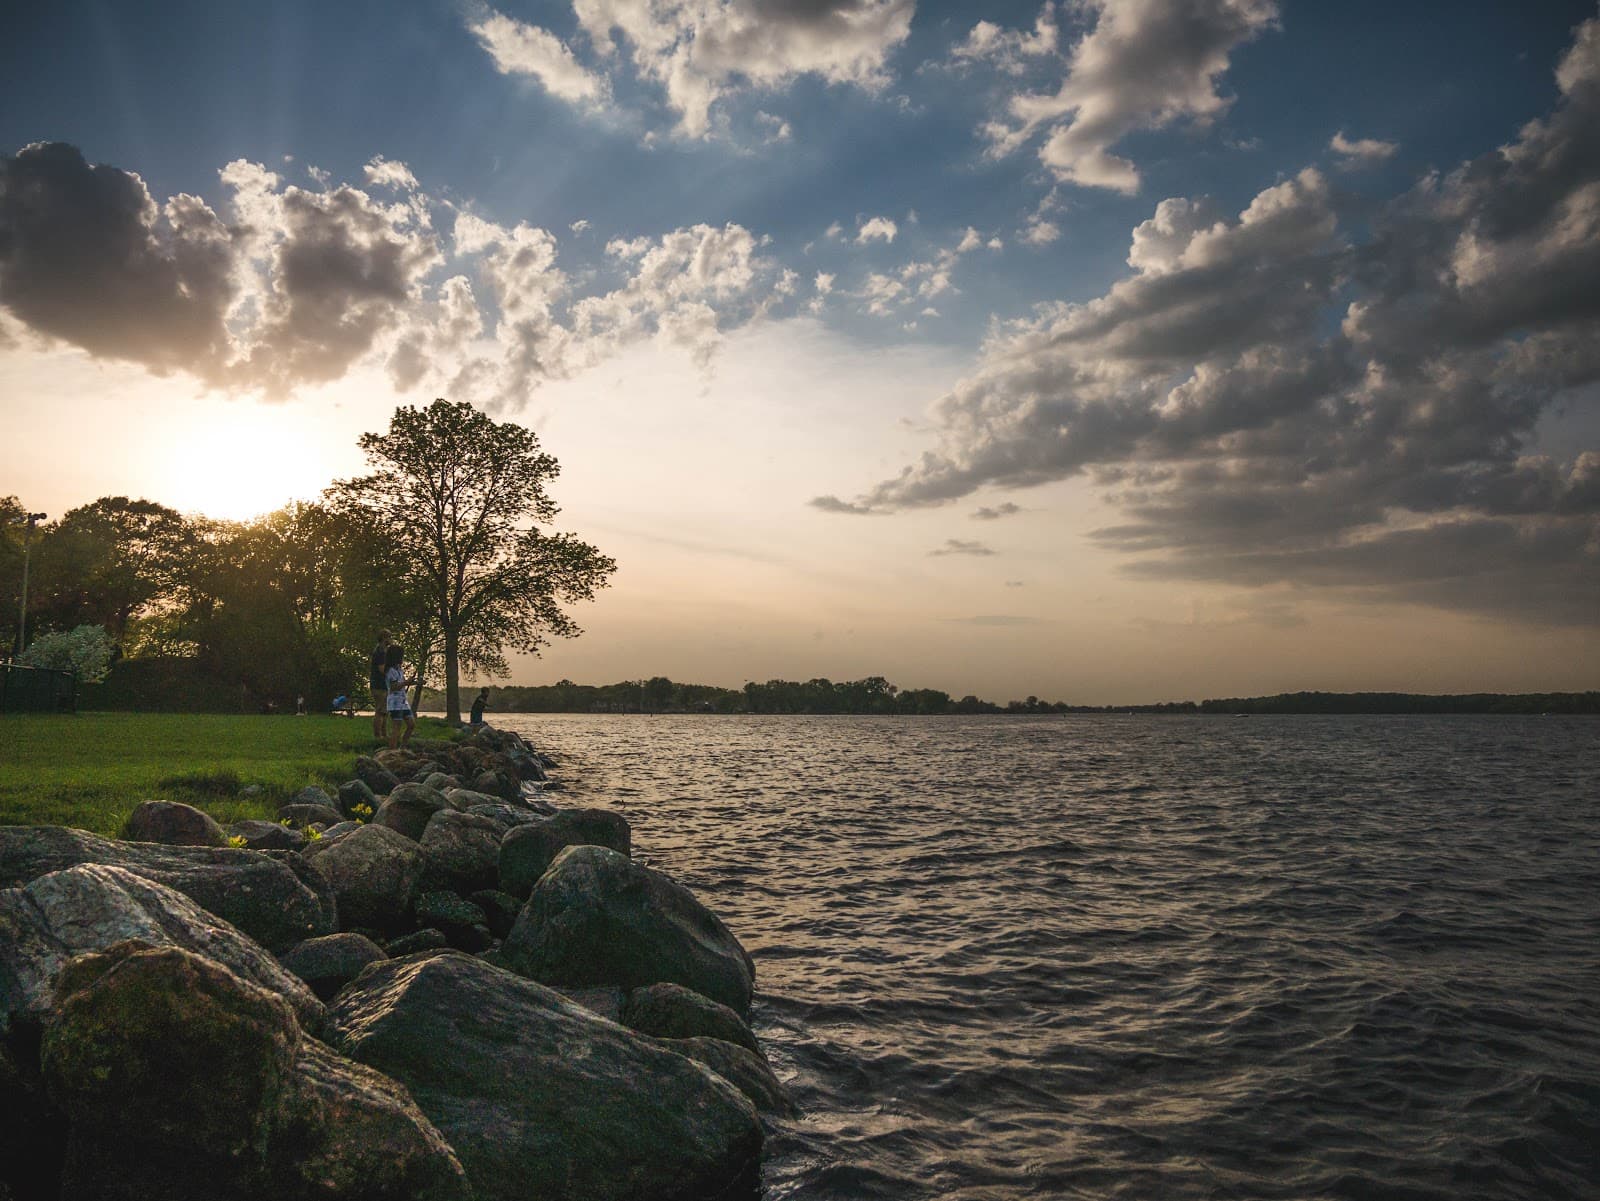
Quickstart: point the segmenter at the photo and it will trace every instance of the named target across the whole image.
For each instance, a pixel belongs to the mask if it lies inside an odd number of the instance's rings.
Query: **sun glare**
[[[163,455],[159,491],[166,503],[181,511],[230,520],[245,520],[282,507],[293,500],[315,500],[339,472],[320,445],[306,437],[303,414],[288,406],[269,406],[245,402],[216,405],[204,416],[198,415],[171,437]]]

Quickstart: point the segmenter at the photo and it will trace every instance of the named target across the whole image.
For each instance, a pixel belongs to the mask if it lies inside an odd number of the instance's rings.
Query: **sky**
[[[125,4],[60,0],[0,16],[0,491],[53,516],[103,495],[143,496],[186,512],[245,519],[363,471],[357,440],[402,406],[447,396],[532,428],[561,463],[558,523],[619,560],[611,587],[575,613],[585,635],[512,662],[514,683],[885,678],[962,695],[1114,704],[1299,690],[1532,691],[1600,688],[1600,10],[1590,2],[1317,4],[1307,0],[1071,0],[973,5],[912,0],[636,0]]]

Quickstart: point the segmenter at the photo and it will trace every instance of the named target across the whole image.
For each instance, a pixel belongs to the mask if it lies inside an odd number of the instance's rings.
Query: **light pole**
[[[26,628],[27,598],[29,574],[29,557],[31,549],[31,535],[37,522],[46,519],[46,513],[26,513],[26,524],[24,536],[24,555],[19,613],[19,627],[16,653],[19,657],[26,648]]]

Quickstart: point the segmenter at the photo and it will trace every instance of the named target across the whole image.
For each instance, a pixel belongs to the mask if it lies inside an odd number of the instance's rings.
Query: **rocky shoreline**
[[[336,796],[307,788],[272,821],[219,826],[199,809],[157,800],[139,806],[116,841],[63,827],[0,827],[0,1114],[0,1200],[453,1201],[577,1197],[599,1201],[691,1201],[756,1195],[765,1122],[794,1111],[748,1024],[755,967],[731,931],[681,884],[633,860],[627,820],[608,809],[556,809],[552,763],[514,734],[481,727],[460,741],[415,740],[409,749],[363,756]]]

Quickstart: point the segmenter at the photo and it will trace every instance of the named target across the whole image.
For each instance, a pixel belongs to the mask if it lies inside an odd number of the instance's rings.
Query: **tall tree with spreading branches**
[[[447,718],[460,719],[459,676],[462,668],[505,671],[504,648],[535,654],[552,636],[573,637],[581,632],[563,606],[592,598],[615,571],[615,561],[573,535],[540,531],[560,510],[545,489],[561,470],[532,432],[512,422],[497,423],[468,404],[437,400],[423,409],[404,405],[395,411],[387,433],[367,433],[358,440],[373,473],[336,483],[327,491],[330,501],[387,534],[393,554],[395,592],[417,594],[437,626],[442,647]]]

